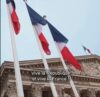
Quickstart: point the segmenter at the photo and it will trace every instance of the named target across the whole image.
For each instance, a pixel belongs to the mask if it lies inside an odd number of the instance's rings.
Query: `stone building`
[[[71,73],[70,73],[77,89],[79,94],[80,94],[80,97],[100,97],[100,56],[96,55],[86,55],[82,56],[78,56],[76,57],[80,64],[82,65],[83,71],[79,71],[75,69],[72,65],[69,65],[66,61],[67,66],[68,66]],[[47,76],[45,75],[38,74],[39,72],[44,71],[44,66],[42,62],[42,60],[28,60],[24,61],[20,61],[21,75],[22,75],[23,85],[25,97],[53,97],[52,94],[48,81],[49,80],[45,80],[41,79],[39,81],[38,78],[47,78]],[[0,91],[1,97],[17,97],[16,89],[16,85],[15,81],[14,72],[13,62],[7,61],[6,61],[1,65],[0,70],[0,76],[1,82],[0,87],[1,87]],[[55,78],[59,78],[56,80],[54,80],[57,91],[59,95],[59,97],[74,97],[73,92],[70,85],[66,75],[54,75]],[[49,65],[50,69],[55,71],[62,70],[63,70],[63,67],[61,62],[59,58],[52,58],[47,60]],[[66,78],[66,80],[65,80],[62,78]],[[61,78],[64,80],[59,79]],[[35,79],[36,77],[37,79]]]

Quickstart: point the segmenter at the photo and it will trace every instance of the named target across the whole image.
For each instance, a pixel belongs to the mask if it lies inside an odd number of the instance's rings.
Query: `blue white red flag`
[[[45,23],[47,23],[45,19],[42,18],[44,17],[42,17],[37,13],[27,4],[26,4],[30,18],[33,26],[34,26],[39,38],[43,49],[47,55],[50,55],[51,53],[49,48],[49,44],[42,32],[42,26],[45,25],[47,24]]]
[[[66,44],[68,41],[68,39],[63,35],[52,25],[46,20],[37,13],[31,8],[26,4],[29,14],[32,24],[34,25],[37,32],[38,32],[39,38],[41,42],[43,48],[46,53],[51,51],[49,49],[48,47],[49,45],[42,32],[41,24],[42,25],[48,24],[49,27],[52,35],[59,48],[64,59],[74,66],[76,68],[80,70],[81,68],[80,64],[78,62],[66,46]]]
[[[59,32],[53,25],[48,22],[48,25],[49,27],[54,40],[56,43],[61,52],[62,55],[64,59],[74,66],[75,68],[81,70],[81,66],[75,58],[66,45],[66,44],[68,40],[68,39]]]
[[[87,51],[88,53],[92,55],[92,53],[90,49],[85,47],[86,46],[82,46],[85,52]]]
[[[6,0],[6,3],[8,8],[9,14],[10,14],[13,26],[14,29],[16,34],[18,34],[20,30],[20,25],[18,17],[15,10],[16,10],[16,6],[15,5],[14,0]]]

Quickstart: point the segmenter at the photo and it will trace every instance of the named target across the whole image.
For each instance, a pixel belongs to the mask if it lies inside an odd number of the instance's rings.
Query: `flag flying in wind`
[[[92,54],[90,50],[91,49],[89,49],[84,46],[82,46],[85,52],[87,51],[89,54]]]
[[[75,68],[81,70],[81,66],[75,58],[67,47],[66,44],[68,40],[68,39],[63,36],[53,25],[48,22],[48,25],[49,27],[54,40],[57,44],[58,48],[59,48],[64,59],[74,66]]]
[[[14,28],[15,33],[18,34],[20,30],[20,25],[18,17],[15,10],[16,10],[16,6],[15,5],[14,0],[6,0],[6,2],[10,16],[11,16],[12,23]]]
[[[49,44],[42,32],[42,27],[44,24],[45,26],[47,22],[46,21],[46,20],[33,10],[30,6],[26,4],[30,18],[33,26],[34,26],[39,38],[43,49],[47,55],[50,55],[51,53],[49,48]]]

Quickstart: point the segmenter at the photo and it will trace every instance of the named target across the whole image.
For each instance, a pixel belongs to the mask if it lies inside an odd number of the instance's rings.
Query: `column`
[[[58,92],[59,97],[62,97],[62,92],[63,90],[61,86],[57,86],[56,90],[57,88],[57,94]]]
[[[96,97],[96,93],[95,89],[88,89],[90,93],[89,92],[89,97]]]
[[[32,91],[31,89],[32,95],[32,97],[42,97],[42,87],[38,85],[32,85]]]
[[[17,95],[16,84],[14,83],[8,83],[7,92],[7,96],[10,97],[17,97]]]

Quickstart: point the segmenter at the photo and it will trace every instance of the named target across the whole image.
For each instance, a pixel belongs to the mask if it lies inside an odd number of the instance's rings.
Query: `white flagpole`
[[[17,92],[17,96],[20,97],[24,97],[24,93],[23,88],[21,76],[19,63],[17,55],[16,45],[14,33],[15,33],[14,30],[11,19],[10,14],[10,12],[8,12],[9,26],[10,30],[11,42],[12,46],[12,50],[14,62],[15,76],[16,82]],[[7,11],[9,11],[8,8],[7,6]]]
[[[36,31],[34,25],[33,27],[34,33],[39,47],[41,55],[44,65],[47,75],[48,76],[51,89],[52,93],[53,93],[53,97],[59,97],[57,93],[57,92],[54,82],[53,83],[52,76],[48,73],[50,73],[50,70],[46,59],[44,55],[44,52],[39,39]]]
[[[66,65],[65,61],[64,60],[58,47],[56,43],[55,42],[54,40],[54,42],[55,44],[58,52],[62,63],[64,68],[68,75],[67,74],[68,78],[68,79],[72,88],[73,92],[75,96],[76,97],[80,97],[75,86],[73,81],[70,75],[70,73],[67,66]]]

